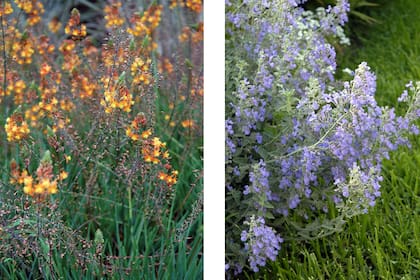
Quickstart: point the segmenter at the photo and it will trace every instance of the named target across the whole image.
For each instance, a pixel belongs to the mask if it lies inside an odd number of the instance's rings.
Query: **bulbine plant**
[[[348,0],[340,0],[334,5],[307,12],[299,5],[306,1],[284,0],[262,1],[252,0],[247,1],[227,1],[226,68],[226,268],[228,276],[241,273],[244,267],[256,273],[269,260],[274,261],[283,246],[291,239],[308,240],[325,236],[341,230],[347,219],[356,215],[367,213],[381,195],[381,169],[383,160],[389,158],[389,153],[401,146],[409,146],[408,135],[420,133],[415,123],[420,115],[419,84],[409,83],[399,101],[409,104],[405,116],[397,116],[392,108],[378,106],[374,97],[376,89],[375,75],[364,61],[353,71],[347,71],[352,78],[348,81],[335,80],[336,64],[333,43],[350,44],[343,31],[350,8]]]
[[[201,267],[201,237],[190,238],[200,221],[200,189],[192,190],[199,180],[186,168],[176,156],[176,145],[197,145],[201,143],[202,71],[202,25],[199,21],[202,8],[200,1],[173,1],[167,6],[144,0],[140,6],[136,1],[109,1],[98,7],[103,13],[102,32],[91,36],[92,31],[77,9],[72,9],[66,22],[46,14],[43,2],[35,0],[25,1],[1,1],[0,8],[0,96],[2,119],[2,175],[0,197],[0,235],[2,240],[10,240],[10,244],[0,246],[1,274],[17,277],[52,278],[66,276],[76,278],[86,272],[95,277],[129,274],[139,278],[164,277],[165,273],[182,275],[189,269],[200,275]],[[164,12],[171,18],[177,13],[179,26],[170,46],[163,44],[165,33],[159,29]],[[192,267],[175,272],[170,264],[182,254]],[[181,207],[190,196],[196,203],[186,210]],[[173,50],[174,56],[165,56],[164,48]],[[185,193],[190,186],[188,195],[180,199],[176,193]],[[99,34],[107,35],[98,39]],[[194,168],[200,168],[199,162]]]

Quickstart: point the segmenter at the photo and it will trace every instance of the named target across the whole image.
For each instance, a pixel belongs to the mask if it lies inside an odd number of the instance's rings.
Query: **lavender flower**
[[[241,234],[241,240],[245,245],[245,251],[249,251],[249,263],[251,268],[254,272],[258,272],[259,270],[258,266],[265,266],[267,258],[274,261],[280,249],[280,244],[283,240],[272,228],[265,225],[265,220],[261,217],[256,218],[252,216],[249,222],[245,222],[246,225],[250,225],[248,231],[243,231]]]

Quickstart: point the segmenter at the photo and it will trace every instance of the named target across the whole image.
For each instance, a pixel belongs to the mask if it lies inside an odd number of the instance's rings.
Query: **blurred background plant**
[[[1,110],[2,166],[0,202],[0,235],[2,240],[9,241],[0,247],[0,274],[9,279],[32,278],[54,279],[61,277],[94,279],[101,277],[144,279],[202,279],[202,115],[203,81],[202,48],[203,30],[201,1],[127,1],[16,1],[1,1],[0,15],[2,42],[0,46]]]

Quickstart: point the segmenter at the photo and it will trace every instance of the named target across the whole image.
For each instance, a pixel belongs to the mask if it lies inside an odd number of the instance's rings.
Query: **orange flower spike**
[[[148,18],[148,21],[151,25],[152,30],[154,30],[157,26],[158,28],[159,23],[160,23],[163,6],[161,5],[159,5],[155,7],[155,9],[153,6],[152,9],[154,8],[154,10],[152,15]]]
[[[158,178],[161,180],[165,181],[167,177],[167,176],[168,175],[163,172],[159,172],[158,174]]]
[[[68,173],[66,171],[62,171],[59,176],[59,180],[61,181],[66,179],[68,177]]]
[[[35,192],[35,189],[33,185],[33,178],[30,176],[28,176],[26,170],[24,171],[25,173],[23,179],[23,185],[24,183],[23,192],[28,195],[33,196]]]
[[[131,107],[134,103],[133,97],[129,90],[126,86],[122,85],[117,85],[118,81],[114,80],[110,81],[110,78],[102,78],[101,81],[106,89],[104,92],[104,98],[99,102],[105,109],[105,113],[111,113],[117,109],[119,109],[125,112],[131,112]]]
[[[19,64],[28,64],[32,63],[32,56],[35,52],[33,44],[30,38],[24,38],[19,41],[20,40],[16,40],[13,44],[12,47],[12,56],[15,61]]]
[[[14,141],[18,142],[28,137],[30,130],[28,124],[23,119],[22,115],[20,114],[13,114],[13,115],[6,119],[5,129],[6,131],[7,136],[7,140],[10,142],[14,142]]]
[[[47,52],[47,53],[51,53],[55,50],[55,46],[51,44],[49,44],[49,39],[47,36],[41,35],[39,39],[39,43],[37,47],[39,54],[43,55],[44,54]]]
[[[152,162],[154,160],[153,157],[152,157],[149,155],[145,155],[144,158],[145,162]]]
[[[111,28],[120,26],[124,24],[124,19],[120,16],[119,12],[119,8],[123,5],[119,2],[113,1],[110,5],[106,5],[104,9],[106,24],[106,28]]]
[[[74,41],[72,40],[64,40],[60,47],[59,48],[60,51],[64,54],[68,53],[75,49],[76,45]]]
[[[178,5],[177,0],[171,0],[169,8],[172,9],[174,9],[177,5],[177,3]]]
[[[152,6],[147,10],[141,16],[137,14],[132,17],[131,21],[133,24],[133,28],[128,28],[127,32],[134,36],[138,36],[151,35],[153,31],[159,24],[161,19],[161,15],[163,7],[161,4],[156,6]]]
[[[14,1],[19,8],[23,10],[27,13],[31,13],[33,8],[33,1],[23,0],[14,0]]]
[[[188,41],[191,35],[191,30],[187,25],[185,28],[184,26],[181,33],[178,37],[178,38],[180,42],[184,42]]]
[[[54,33],[57,33],[60,29],[62,25],[60,21],[59,22],[58,18],[54,18],[49,22],[48,26],[49,30]]]
[[[138,69],[142,69],[140,68],[145,64],[143,60],[139,57],[136,57],[131,66],[131,73],[133,76],[137,73]]]
[[[144,139],[148,139],[151,135],[152,134],[152,130],[150,129],[148,129],[146,130],[141,133],[141,137]]]
[[[70,19],[65,27],[65,34],[70,35],[75,39],[80,39],[84,37],[86,37],[87,33],[86,29],[86,25],[80,23],[80,12],[75,8],[74,8],[71,13]]]
[[[49,187],[50,183],[49,179],[43,178],[34,186],[35,190],[35,194],[40,195],[47,192],[47,191]]]
[[[17,181],[17,183],[22,184],[24,184],[24,180],[27,175],[28,177],[28,173],[27,170],[24,170],[20,175]]]
[[[170,156],[168,151],[165,151],[162,155],[163,158],[165,159],[169,159]]]
[[[158,177],[161,180],[166,182],[169,187],[171,187],[173,185],[177,182],[177,179],[178,171],[172,171],[170,175],[163,172],[159,172]]]
[[[186,120],[185,120],[180,124],[185,128],[190,128],[194,126],[194,121],[190,119]]]
[[[40,73],[41,77],[44,77],[50,73],[52,68],[51,67],[49,64],[45,63],[44,62],[41,66]]]
[[[4,6],[0,6],[0,16],[3,17],[4,15],[8,15],[13,13],[13,9],[11,5],[11,3],[7,2],[3,4],[5,5]]]
[[[99,51],[92,42],[89,38],[85,40],[85,46],[83,50],[83,54],[86,56],[91,56],[96,55]]]
[[[163,64],[163,69],[169,74],[171,74],[173,71],[173,66],[167,57],[166,59],[165,57]]]
[[[156,149],[156,147],[159,148],[161,147],[163,143],[162,143],[158,137],[154,137],[153,140],[153,145]]]
[[[193,11],[197,13],[200,13],[202,10],[202,0],[186,0],[186,4],[187,8],[188,8]]]
[[[14,103],[17,105],[23,104],[24,102],[24,90],[26,89],[26,85],[24,81],[22,80],[17,80],[13,86],[14,96]],[[7,95],[11,94],[8,92],[10,89],[8,86],[8,90],[6,93]]]
[[[47,193],[52,194],[56,194],[58,191],[57,185],[57,181],[55,180],[48,185]]]
[[[150,74],[148,73],[149,71],[149,66],[151,63],[151,59],[148,59],[145,63],[145,61],[138,57],[134,60],[134,61],[131,66],[131,74],[134,78],[133,79],[133,84],[136,84],[143,83],[147,85],[151,83],[152,78]]]
[[[27,14],[28,14],[28,18],[27,20],[28,24],[32,26],[36,24],[41,21],[41,16],[44,12],[44,8],[42,3],[35,0],[15,0],[16,5],[21,9]]]
[[[72,92],[73,93],[75,97],[79,97],[82,99],[88,98],[93,96],[95,92],[98,87],[96,83],[89,80],[86,76],[82,75],[78,75],[73,78],[71,93]]]
[[[32,188],[33,182],[33,178],[30,176],[24,176],[23,178],[23,182],[24,186],[28,188]]]
[[[160,152],[160,148],[156,148],[155,146],[153,153],[153,155],[156,159],[157,158],[159,157],[161,153]]]
[[[36,1],[34,2],[36,7],[29,13],[28,22],[29,25],[32,26],[40,22],[41,20],[41,15],[45,12],[43,4],[40,2],[36,2]]]

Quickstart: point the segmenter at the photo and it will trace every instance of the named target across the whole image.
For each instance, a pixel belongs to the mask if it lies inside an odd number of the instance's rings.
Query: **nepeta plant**
[[[409,145],[407,136],[412,133],[417,134],[418,130],[414,123],[420,114],[418,88],[409,83],[408,88],[414,93],[411,98],[406,91],[399,100],[409,102],[409,110],[405,116],[396,116],[393,108],[381,107],[375,102],[376,78],[364,61],[353,73],[352,81],[340,81],[335,79],[336,64],[333,43],[349,44],[343,30],[349,8],[348,0],[340,0],[335,7],[319,8],[313,13],[298,6],[306,1],[279,0],[265,1],[227,1],[227,68],[226,141],[226,269],[236,274],[241,272],[245,265],[257,272],[267,259],[274,260],[280,248],[279,242],[291,238],[312,239],[340,230],[346,219],[355,215],[366,213],[380,195],[382,161],[389,157],[389,153],[402,145]]]

